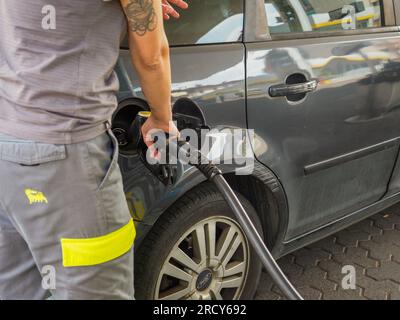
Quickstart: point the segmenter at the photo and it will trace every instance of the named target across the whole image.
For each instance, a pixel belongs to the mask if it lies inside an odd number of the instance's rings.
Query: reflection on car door
[[[254,147],[258,159],[273,170],[281,180],[286,192],[289,206],[289,222],[286,240],[293,239],[377,201],[385,195],[396,159],[400,134],[400,38],[398,32],[359,33],[355,32],[344,36],[330,36],[325,32],[322,37],[305,37],[299,40],[297,35],[290,38],[290,32],[309,32],[332,31],[336,27],[346,28],[346,24],[353,23],[353,28],[360,29],[381,26],[375,0],[364,0],[352,11],[341,10],[339,16],[335,8],[355,1],[337,0],[327,2],[314,0],[295,0],[277,1],[265,0],[270,29],[279,34],[285,33],[286,37],[272,37],[272,41],[246,43],[247,52],[248,128],[255,129],[258,139]]]

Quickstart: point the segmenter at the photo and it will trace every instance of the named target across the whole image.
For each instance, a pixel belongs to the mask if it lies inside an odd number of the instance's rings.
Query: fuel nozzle
[[[161,162],[149,161],[148,148],[144,141],[142,134],[142,127],[151,115],[150,111],[139,111],[124,137],[128,142],[131,149],[138,154],[145,165],[164,185],[174,184],[183,174],[184,169],[182,164],[179,160],[179,152],[183,147],[190,148],[187,142],[176,139],[171,139],[167,132],[155,137],[154,142],[156,142],[156,150],[161,157]],[[191,129],[195,131],[199,140],[197,145],[201,144],[202,129],[209,129],[205,121],[205,117],[200,107],[192,100],[188,98],[181,98],[176,101],[173,107],[173,118],[179,131],[186,129]],[[198,167],[202,172],[211,176],[213,171],[208,169],[208,166],[199,165]],[[202,156],[199,152],[193,152],[194,162],[204,163],[205,159],[199,162],[199,157]]]
[[[148,150],[147,149],[147,147],[144,141],[142,134],[142,127],[143,125],[151,115],[151,111],[140,111],[136,116],[134,121],[129,129],[128,133],[128,137],[132,142],[133,140],[134,149],[139,152]]]
[[[142,132],[142,127],[151,115],[151,112],[147,111],[140,111],[137,115],[132,125],[129,130],[128,136],[133,142],[134,148],[139,155],[141,160],[152,173],[155,176],[166,186],[174,184],[182,174],[183,171],[181,163],[171,164],[168,158],[169,156],[169,144],[168,140],[169,138],[168,133],[164,133],[161,135],[165,136],[165,141],[158,142],[159,136],[155,136],[154,141],[157,145],[154,150],[160,156],[160,160],[154,158],[153,161],[149,161],[149,157],[153,156],[149,154],[149,150],[144,140]],[[161,160],[165,158],[165,163]]]

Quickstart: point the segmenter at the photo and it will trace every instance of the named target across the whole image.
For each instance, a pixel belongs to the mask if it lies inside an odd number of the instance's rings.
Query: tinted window
[[[272,34],[280,33],[299,32],[311,32],[341,30],[349,30],[370,28],[382,26],[382,0],[265,0],[265,7],[267,14],[269,27]]]
[[[181,12],[181,18],[177,20],[171,19],[165,23],[167,35],[171,45],[196,44],[216,43],[227,42],[233,42],[240,41],[243,28],[243,0],[189,0],[189,9]]]

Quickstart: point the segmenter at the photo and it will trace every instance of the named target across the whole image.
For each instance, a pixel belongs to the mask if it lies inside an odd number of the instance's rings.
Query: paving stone
[[[283,271],[291,281],[295,281],[295,280],[303,275],[304,269],[300,266],[294,263],[289,263],[291,264],[280,264],[281,268]]]
[[[382,233],[382,229],[375,226],[374,221],[375,220],[370,219],[366,219],[355,225],[351,226],[347,229],[346,230],[350,232],[365,232],[369,234],[370,235],[380,234]]]
[[[276,292],[268,291],[258,291],[256,295],[255,300],[278,300],[282,299],[282,296],[279,294],[274,293]]]
[[[376,220],[375,221],[375,226],[384,230],[391,230],[395,229],[396,225],[400,225],[400,215],[394,213],[389,210],[386,213],[378,215]]]
[[[400,283],[400,265],[398,262],[392,261],[383,261],[380,263],[380,267],[376,268],[371,268],[367,269],[366,274],[368,276],[378,281],[387,280],[391,280],[395,282]]]
[[[365,276],[358,279],[357,284],[363,288],[364,288],[363,292],[363,296],[368,299],[375,300],[387,300],[394,297],[398,297],[400,294],[400,286],[394,282],[386,280],[384,281],[376,281],[375,279]]]
[[[296,288],[301,295],[305,300],[322,300],[323,294],[324,293],[320,290],[309,286],[304,286],[306,287],[298,287]],[[279,296],[279,300],[286,300],[286,299],[282,294],[280,290],[275,286],[274,285],[273,291],[272,293]]]
[[[267,273],[263,272],[260,279],[260,282],[258,290],[259,292],[264,293],[272,290],[274,283],[273,283],[271,278]]]
[[[337,284],[338,287],[342,287],[342,283],[344,278],[347,274],[348,273],[342,273],[343,269],[343,267],[347,266],[347,265],[339,263],[338,262],[333,260],[328,260],[330,261],[324,261],[319,264],[320,268],[327,272],[327,276],[329,280]],[[364,268],[360,266],[351,264],[355,269],[356,273],[356,281],[357,283],[357,278],[362,277],[364,272]]]
[[[360,247],[348,247],[345,253],[341,253],[334,256],[333,259],[342,265],[352,265],[356,264],[365,268],[370,267],[375,267],[380,263],[376,260],[374,260],[368,257],[368,252],[367,250]]]
[[[316,248],[312,250],[312,249],[307,248],[305,249],[299,250],[298,252],[294,253],[295,258],[294,262],[300,266],[304,268],[316,266],[320,261],[329,260],[331,255],[327,252],[323,250]]]
[[[360,246],[368,251],[368,256],[373,259],[383,261],[389,261],[393,259],[400,259],[400,246],[397,246],[391,243],[387,243],[382,241],[377,242],[375,241],[366,241],[364,242],[360,242]]]
[[[304,287],[298,288],[299,293],[302,295],[305,300],[321,300],[323,296],[323,292],[320,292],[322,291],[316,289],[309,286]]]
[[[283,257],[278,260],[278,263],[281,264],[285,265],[286,264],[290,264],[294,262],[295,258],[296,257],[292,254],[288,254],[290,255],[287,255]]]
[[[331,236],[319,241],[318,242],[307,247],[308,248],[312,250],[316,249],[320,249],[325,251],[331,254],[332,255],[336,253],[344,252],[345,248],[345,246],[338,244],[336,240],[336,237],[332,236]]]
[[[279,260],[278,263],[302,295],[307,299],[345,300],[352,299],[369,299],[378,300],[393,299],[400,300],[400,204],[386,210],[347,229],[300,250]],[[283,299],[282,295],[266,273],[262,274],[256,299]],[[356,268],[356,290],[343,290],[342,281],[345,276],[342,272],[342,267],[350,264]]]
[[[327,276],[327,272],[323,270],[319,267],[312,267],[307,269],[306,269],[302,276],[297,278],[293,280],[293,284],[297,287],[305,287],[310,286],[320,290],[321,291],[327,291],[336,289],[337,284],[329,280]]]
[[[337,239],[337,243],[347,247],[357,247],[359,241],[366,241],[370,240],[371,236],[369,233],[362,231],[352,232],[345,230],[336,234]]]
[[[400,246],[400,230],[395,230],[384,230],[382,234],[380,235],[373,235],[371,236],[371,240],[376,242],[383,243],[391,243],[395,245]]]
[[[366,300],[366,299],[362,294],[362,290],[361,288],[357,288],[354,290],[344,290],[340,289],[333,291],[328,291],[324,292],[322,299],[327,300]]]

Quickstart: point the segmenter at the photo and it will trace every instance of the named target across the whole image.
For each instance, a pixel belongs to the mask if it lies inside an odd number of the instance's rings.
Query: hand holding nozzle
[[[174,184],[179,177],[178,171],[178,164],[170,164],[168,157],[170,153],[169,151],[170,141],[168,140],[177,140],[176,137],[179,136],[179,132],[172,120],[168,126],[159,122],[153,118],[151,112],[143,111],[138,113],[130,129],[129,138],[133,140],[134,146],[143,162],[150,171],[165,185]],[[158,141],[160,136],[164,137],[165,141]],[[159,162],[165,156],[165,163]],[[150,162],[148,157],[151,157],[154,161]],[[162,134],[156,134],[162,132]]]
[[[179,131],[172,120],[165,122],[159,121],[148,112],[149,115],[142,124],[141,133],[144,141],[149,148],[153,145],[154,141],[153,137],[155,132],[162,132],[167,135],[167,137],[179,137]]]

